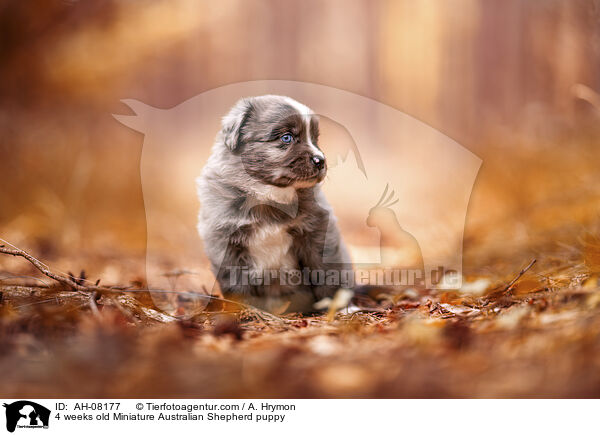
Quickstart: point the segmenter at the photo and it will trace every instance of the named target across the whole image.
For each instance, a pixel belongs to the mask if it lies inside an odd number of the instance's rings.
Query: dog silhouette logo
[[[48,428],[50,415],[50,410],[43,406],[31,401],[21,400],[23,401],[17,401],[10,404],[4,404],[6,416],[6,427],[9,432],[14,432],[16,428]]]
[[[377,277],[380,271],[413,272],[426,287],[434,289],[461,289],[463,236],[470,197],[482,160],[451,138],[411,116],[377,101],[339,89],[310,83],[274,80],[260,80],[231,84],[204,92],[171,108],[156,108],[135,100],[127,99],[122,101],[132,112],[114,116],[121,123],[144,135],[140,161],[140,172],[147,228],[146,261],[146,281],[155,305],[168,314],[192,316],[204,309],[218,286],[206,256],[207,249],[217,251],[218,243],[232,238],[222,237],[208,243],[198,235],[198,214],[215,201],[199,201],[197,180],[210,158],[215,144],[215,135],[222,129],[222,118],[241,97],[268,95],[286,96],[309,107],[320,120],[321,144],[328,161],[327,174],[322,183],[322,192],[333,210],[350,256],[349,262],[360,276]],[[251,213],[265,209],[278,217],[284,213],[294,218],[297,212],[292,194],[292,200],[257,202]],[[327,271],[340,269],[335,249],[322,249],[322,259]],[[230,171],[230,178],[240,179],[243,174]],[[213,262],[216,271],[223,262],[217,257]],[[248,161],[242,161],[241,171],[248,170]],[[219,249],[223,258],[227,250]],[[335,227],[331,213],[331,227]],[[222,224],[217,216],[216,225]]]

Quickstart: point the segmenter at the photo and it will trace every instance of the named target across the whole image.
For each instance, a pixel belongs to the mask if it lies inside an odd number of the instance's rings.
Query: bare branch
[[[288,320],[262,310],[253,306],[236,301],[210,295],[188,292],[182,292],[174,290],[168,291],[164,290],[144,289],[129,289],[125,287],[104,287],[96,285],[83,285],[75,282],[75,278],[60,275],[51,271],[49,267],[33,256],[25,251],[14,246],[4,240],[0,239],[4,244],[0,246],[0,254],[5,254],[24,258],[32,264],[42,273],[46,276],[56,281],[66,285],[75,290],[90,296],[89,304],[91,311],[96,315],[100,314],[96,303],[96,295],[104,293],[118,293],[137,292],[184,293],[190,296],[202,298],[206,298],[235,304],[258,317],[262,318],[271,322],[282,323],[290,322]],[[160,318],[163,322],[167,315],[154,310],[151,311],[158,313],[158,315],[149,316],[156,320]],[[144,311],[150,309],[143,307]],[[123,299],[119,302],[123,303]]]
[[[64,284],[78,291],[89,292],[90,288],[76,283],[69,278],[58,275],[50,270],[45,264],[26,252],[16,247],[9,248],[4,245],[0,245],[0,253],[21,257],[26,259],[38,269],[42,273],[48,277],[56,281]]]
[[[504,293],[508,292],[519,279],[537,262],[537,259],[533,259],[526,267],[522,269],[516,277],[506,286],[502,292],[503,293]]]

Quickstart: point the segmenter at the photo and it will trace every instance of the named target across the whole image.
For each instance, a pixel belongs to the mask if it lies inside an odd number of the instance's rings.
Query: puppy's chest
[[[288,231],[289,225],[276,223],[272,223],[255,227],[248,240],[248,249],[254,268],[263,269],[296,268],[297,260],[293,257],[292,250],[293,238]]]

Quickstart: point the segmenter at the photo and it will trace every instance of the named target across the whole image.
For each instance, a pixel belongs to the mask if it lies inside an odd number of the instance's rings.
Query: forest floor
[[[184,321],[157,311],[146,291],[77,291],[64,284],[5,284],[0,287],[0,369],[9,376],[0,386],[0,395],[18,397],[138,397],[142,396],[185,397],[592,397],[600,396],[600,300],[599,277],[594,266],[600,257],[600,243],[588,240],[582,250],[566,248],[540,258],[524,273],[519,273],[528,262],[516,260],[514,274],[468,277],[466,289],[476,293],[420,291],[397,292],[360,312],[330,316],[271,315],[250,309],[235,310],[235,306],[211,303],[204,312]]]

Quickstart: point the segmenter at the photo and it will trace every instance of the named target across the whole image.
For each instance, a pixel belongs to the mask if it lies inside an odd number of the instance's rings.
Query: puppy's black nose
[[[324,168],[325,160],[323,157],[317,156],[316,155],[311,158],[311,159],[313,163],[319,170]]]

